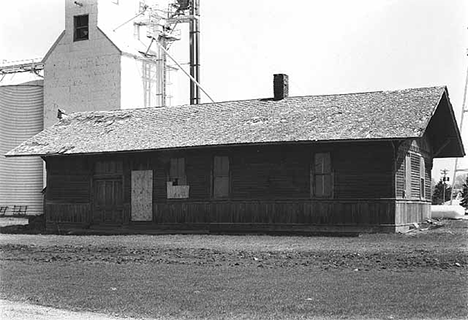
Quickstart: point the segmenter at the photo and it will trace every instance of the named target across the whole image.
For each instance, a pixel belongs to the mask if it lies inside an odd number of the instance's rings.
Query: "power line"
[[[463,139],[463,133],[464,115],[468,110],[467,102],[468,86],[468,66],[467,68],[466,75],[464,92],[463,97],[462,108],[460,122],[460,134]],[[458,162],[459,158],[456,158],[455,161],[453,176],[453,180],[452,180],[454,183],[456,176],[457,172],[468,171],[468,169],[462,169],[458,168],[459,163]],[[452,196],[450,201],[450,204],[452,204]],[[452,192],[454,192],[453,188],[452,187]],[[467,55],[468,57],[468,53],[467,51]]]
[[[152,41],[152,42],[156,42],[157,44],[173,62],[190,78],[192,82],[196,84],[196,85],[211,101],[211,102],[215,103],[215,102],[211,97],[202,87],[200,83],[183,68],[169,53],[164,47],[161,43],[153,38]],[[149,47],[148,50],[149,52]]]

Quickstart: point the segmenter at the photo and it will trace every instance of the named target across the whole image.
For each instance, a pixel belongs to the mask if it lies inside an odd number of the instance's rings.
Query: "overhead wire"
[[[206,92],[198,81],[192,76],[178,63],[176,59],[172,57],[169,53],[160,42],[153,38],[151,43],[153,42],[155,42],[176,65],[193,81],[197,86],[211,101],[211,102],[215,103],[214,99]],[[150,43],[150,46],[151,48],[151,44]],[[148,50],[149,52],[149,47]]]

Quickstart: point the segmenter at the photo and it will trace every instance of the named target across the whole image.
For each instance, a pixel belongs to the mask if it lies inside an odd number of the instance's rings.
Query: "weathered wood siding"
[[[395,221],[395,225],[403,225],[412,223],[417,222],[422,222],[431,217],[431,204],[427,202],[423,203],[419,201],[401,200],[396,200]]]
[[[395,208],[393,201],[389,200],[358,200],[354,201],[348,200],[337,201],[333,200],[284,200],[280,201],[266,200],[238,200],[240,201],[182,202],[173,202],[159,203],[154,206],[154,223],[163,225],[172,224],[200,224],[221,223],[254,224],[259,223],[282,224],[340,225],[366,225],[393,224]]]
[[[332,147],[303,145],[225,148],[171,152],[156,154],[157,161],[154,165],[155,203],[167,200],[165,185],[170,157],[185,157],[187,180],[190,187],[190,200],[212,200],[212,175],[213,157],[221,155],[229,156],[230,174],[230,194],[228,198],[232,200],[253,199],[299,199],[310,198],[310,168],[313,154],[319,152],[330,152],[332,159],[334,198],[390,198],[394,196],[394,189],[392,185],[393,164],[391,147],[389,143],[349,145],[343,144]]]
[[[89,203],[58,203],[49,201],[46,205],[47,222],[64,222],[86,224],[90,223],[91,219],[91,208]]]
[[[432,151],[426,137],[421,138],[423,139],[413,140],[408,140],[400,144],[400,145],[397,151],[396,164],[396,171],[395,175],[396,183],[396,194],[397,198],[402,198],[414,200],[431,201],[431,196],[432,192],[431,187],[431,172],[433,164]],[[405,194],[407,171],[405,160],[407,154],[409,154],[411,159],[411,164],[409,176],[411,176],[411,195],[409,196]],[[422,197],[421,192],[420,180],[421,178],[421,157],[424,162],[424,197]]]
[[[87,162],[80,158],[61,159],[61,158],[49,158],[46,163],[47,173],[47,179],[46,200],[65,203],[87,203],[90,201],[91,193],[91,171]]]
[[[334,154],[335,185],[334,194],[336,198],[348,198],[352,199],[359,198],[369,198],[373,199],[388,198],[394,198],[393,177],[393,165],[394,161],[393,146],[388,142],[377,143],[346,144],[340,148],[337,148]]]
[[[431,172],[433,164],[432,151],[428,138],[425,136],[419,139],[405,141],[400,144],[397,150],[396,163],[395,182],[397,201],[396,199],[395,222],[396,225],[405,225],[416,222],[420,222],[430,218],[430,208],[432,191],[431,188]],[[406,164],[406,156],[409,156],[409,166]],[[407,183],[410,190],[409,195],[406,191]],[[422,177],[424,180],[424,186],[420,185]]]
[[[162,151],[108,156],[64,157],[47,158],[48,174],[48,187],[46,195],[46,207],[50,221],[86,224],[127,225],[134,223],[144,223],[155,228],[169,224],[283,224],[326,225],[353,226],[392,225],[396,224],[395,211],[395,197],[401,183],[398,177],[402,174],[394,161],[400,153],[391,142],[361,143],[307,144],[205,148],[201,149]],[[131,221],[148,219],[131,219],[139,215],[135,211],[138,205],[132,202],[136,195],[132,194],[133,172],[142,170],[152,172],[152,221]],[[332,196],[323,198],[315,197],[311,194],[311,169],[315,153],[329,153],[331,158]],[[172,158],[183,158],[185,162],[184,181],[189,187],[189,197],[181,199],[167,199],[167,186]],[[229,175],[225,175],[229,185],[229,195],[222,199],[215,198],[213,188],[213,163],[215,156],[229,157]]]

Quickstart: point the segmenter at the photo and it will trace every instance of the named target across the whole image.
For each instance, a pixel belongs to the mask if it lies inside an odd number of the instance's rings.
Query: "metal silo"
[[[27,215],[37,215],[43,213],[43,163],[39,157],[8,158],[4,157],[5,153],[17,146],[25,140],[43,130],[43,83],[42,79],[32,74],[13,74],[0,77],[0,200],[0,207],[8,206],[6,214],[11,215],[15,206],[27,206]]]

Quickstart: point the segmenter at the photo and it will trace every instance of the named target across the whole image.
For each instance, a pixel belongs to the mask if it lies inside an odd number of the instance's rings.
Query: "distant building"
[[[143,24],[135,24],[131,19],[144,10],[142,1],[83,0],[77,1],[65,0],[65,29],[45,56],[44,79],[44,126],[48,127],[56,122],[57,108],[64,109],[69,112],[162,106],[163,79],[159,75],[163,73],[156,69],[164,67],[157,58],[157,46],[153,45],[151,53],[155,58],[147,58],[144,54],[148,49],[150,40],[145,36],[149,32]]]
[[[5,75],[0,83],[0,199],[0,204],[5,214],[19,213],[20,205],[22,213],[25,209],[27,214],[41,214],[43,210],[43,196],[41,192],[43,188],[43,161],[37,157],[26,157],[22,159],[13,159],[3,157],[9,150],[43,130],[43,80],[39,76],[29,73],[16,73]]]

